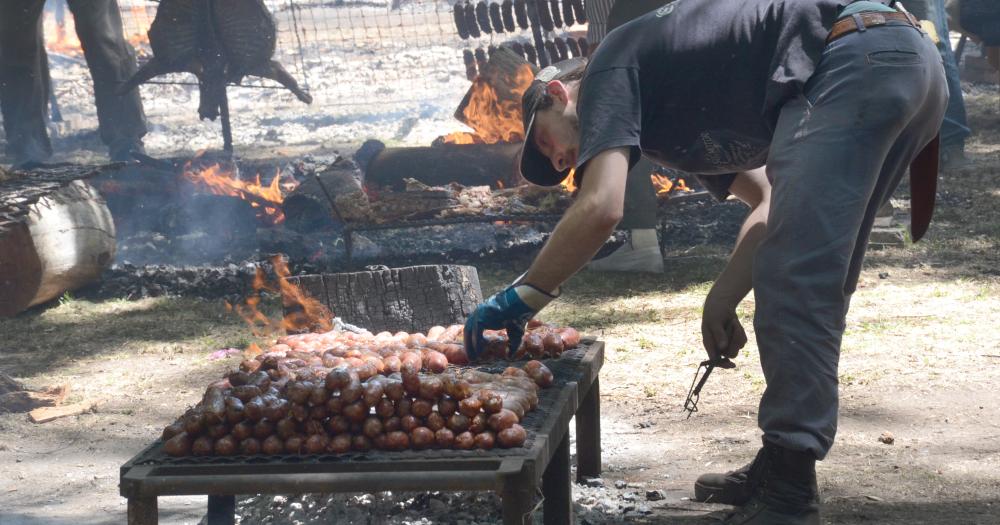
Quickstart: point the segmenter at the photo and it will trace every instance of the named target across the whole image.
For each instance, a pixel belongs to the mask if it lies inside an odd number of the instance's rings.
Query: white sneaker
[[[632,272],[663,273],[664,265],[656,230],[652,229],[644,229],[640,230],[630,230],[629,241],[609,255],[600,259],[593,260],[586,266],[587,270],[609,272]]]

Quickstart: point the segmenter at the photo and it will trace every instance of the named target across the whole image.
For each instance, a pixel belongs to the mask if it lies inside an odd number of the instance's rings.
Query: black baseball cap
[[[556,171],[548,157],[540,152],[533,141],[533,127],[536,110],[546,94],[546,86],[550,81],[559,80],[586,65],[586,59],[581,57],[562,61],[547,67],[538,72],[531,84],[522,95],[522,116],[525,133],[525,138],[521,153],[520,166],[520,173],[525,179],[534,184],[544,186],[553,186],[558,184],[568,176],[570,169],[561,172]]]

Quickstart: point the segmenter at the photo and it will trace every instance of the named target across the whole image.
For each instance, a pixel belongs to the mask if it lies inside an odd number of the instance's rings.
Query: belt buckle
[[[887,20],[883,13],[880,12],[870,13],[869,20],[871,21],[871,25],[881,25],[885,24]]]

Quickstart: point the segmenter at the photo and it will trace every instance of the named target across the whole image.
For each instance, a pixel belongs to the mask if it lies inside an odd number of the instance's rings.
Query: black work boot
[[[750,476],[751,471],[759,472],[765,449],[761,447],[754,461],[736,470],[724,473],[707,473],[700,476],[696,480],[693,500],[698,502],[715,503],[737,506],[742,506],[749,500],[753,492]]]
[[[819,503],[815,469],[815,459],[811,453],[790,450],[766,442],[748,472],[748,477],[753,490],[749,499],[741,508],[729,515],[723,523],[729,525],[820,525]]]

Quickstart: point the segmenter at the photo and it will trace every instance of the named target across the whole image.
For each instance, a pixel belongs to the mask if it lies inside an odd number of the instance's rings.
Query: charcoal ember
[[[159,265],[137,266],[127,262],[116,264],[103,273],[100,281],[80,292],[81,296],[103,299],[110,298],[124,298],[130,300],[161,296],[196,297],[210,299],[241,297],[248,293],[258,264],[251,262],[239,264],[232,263],[221,266],[185,266]]]

